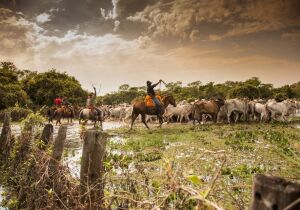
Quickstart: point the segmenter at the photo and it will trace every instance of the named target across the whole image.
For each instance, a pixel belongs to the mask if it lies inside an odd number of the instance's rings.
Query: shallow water
[[[78,124],[68,125],[66,144],[65,146],[66,148],[66,154],[63,158],[63,164],[67,165],[69,168],[73,176],[78,177],[80,176],[80,159],[81,161],[83,143],[81,138],[80,137],[81,129],[82,129],[80,125]],[[103,131],[111,129],[119,128],[125,125],[125,124],[118,122],[104,122],[103,125]],[[108,139],[111,141],[118,144],[122,144],[123,143],[123,139],[121,137],[117,136],[113,136]],[[54,133],[54,138],[57,134],[59,126],[55,126]],[[88,125],[87,124],[86,129],[91,128],[94,126],[92,125]]]
[[[71,172],[73,176],[79,177],[80,171],[80,161],[82,153],[83,142],[80,136],[82,130],[82,126],[77,122],[70,124],[68,124],[66,140],[65,145],[65,153],[63,159],[63,164],[67,165],[70,169]],[[119,122],[115,122],[111,121],[109,122],[104,122],[103,125],[103,131],[111,129],[119,128],[126,125],[126,124]],[[12,124],[11,126],[12,132],[16,137],[20,135],[21,133],[21,126],[18,124]],[[118,136],[113,136],[109,139],[115,143],[120,144],[124,141],[122,138]],[[54,126],[54,132],[53,136],[55,140],[56,137],[58,132],[59,126]],[[85,129],[93,128],[93,124],[86,124]],[[0,133],[2,132],[2,128],[0,125]],[[0,207],[0,210],[4,210],[2,209]],[[1,201],[1,196],[0,199]]]

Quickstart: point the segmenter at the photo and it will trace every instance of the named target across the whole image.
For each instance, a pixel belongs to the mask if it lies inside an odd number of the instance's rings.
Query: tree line
[[[62,73],[54,69],[39,73],[34,71],[24,70],[19,70],[12,62],[0,62],[0,109],[4,109],[17,106],[35,109],[45,105],[52,106],[54,99],[58,96],[64,96],[68,98],[70,102],[80,105],[84,105],[88,92],[82,88],[81,84],[75,77],[71,76],[66,73]],[[213,98],[242,98],[246,97],[250,99],[257,98],[265,99],[274,98],[279,101],[289,98],[300,98],[300,82],[276,88],[271,84],[262,83],[258,77],[253,77],[245,81],[228,81],[218,84],[211,82],[204,84],[200,81],[196,81],[185,85],[180,81],[167,83],[162,90],[158,87],[158,94],[166,94],[171,93],[178,101],[182,100],[193,101],[200,98],[204,98],[208,99]],[[146,94],[146,86],[137,87],[133,87],[128,84],[122,84],[117,91],[96,97],[99,104],[110,104],[131,103],[136,100],[143,100]]]
[[[190,102],[194,101],[197,99],[203,99],[220,98],[225,99],[232,98],[267,99],[274,98],[278,101],[282,101],[288,98],[300,98],[300,82],[290,85],[286,85],[278,88],[274,88],[273,84],[268,84],[264,83],[257,77],[253,77],[245,81],[226,81],[225,83],[217,84],[211,82],[204,84],[200,81],[191,82],[185,86],[183,84],[181,81],[166,83],[164,90],[157,89],[158,94],[167,94],[169,93],[173,95],[177,101],[186,100]],[[98,97],[98,101],[107,104],[131,103],[135,100],[143,99],[146,94],[146,87],[131,87],[128,83],[120,86],[118,91],[111,93]]]

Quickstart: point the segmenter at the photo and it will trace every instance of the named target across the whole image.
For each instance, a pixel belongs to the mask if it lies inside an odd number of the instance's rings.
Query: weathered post
[[[52,124],[48,124],[44,127],[41,137],[41,139],[45,145],[48,145],[50,141],[51,142],[53,139],[53,126]]]
[[[289,182],[279,177],[267,176],[261,174],[257,174],[254,178],[253,187],[253,193],[252,202],[249,210],[295,210],[300,209],[300,185],[295,183]]]
[[[66,139],[67,125],[62,125],[59,127],[58,134],[55,140],[52,154],[52,158],[49,164],[50,167],[52,167],[56,165],[61,159],[63,152],[65,140]]]
[[[87,130],[84,136],[84,142],[82,155],[80,175],[80,179],[82,200],[83,204],[88,204],[88,209],[103,209],[102,200],[104,195],[103,190],[104,187],[102,177],[104,171],[103,167],[103,163],[105,152],[106,142],[107,136],[105,133],[97,131],[93,129],[89,129],[91,130]]]
[[[6,112],[4,115],[4,120],[1,134],[0,139],[0,146],[1,156],[4,158],[8,157],[10,150],[11,146],[12,134],[11,136],[10,118],[10,113]]]

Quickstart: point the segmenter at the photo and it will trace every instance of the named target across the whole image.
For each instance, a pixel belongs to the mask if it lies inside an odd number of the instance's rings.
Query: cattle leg
[[[240,117],[240,114],[238,113],[234,114],[236,115],[234,122],[235,123],[237,123]]]
[[[231,114],[233,113],[229,112],[227,114],[227,120],[230,125],[231,122]]]

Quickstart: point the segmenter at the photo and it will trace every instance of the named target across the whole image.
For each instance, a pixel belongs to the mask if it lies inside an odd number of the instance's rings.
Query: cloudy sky
[[[258,76],[265,82],[272,82],[276,86],[300,81],[300,0],[294,0],[0,0],[0,60],[14,62],[19,68],[40,71],[45,71],[52,68],[67,72],[77,78],[86,89],[90,89],[92,83],[102,87],[102,93],[115,90],[121,84],[127,83],[139,86],[145,85],[146,80],[157,80],[162,79],[168,82],[181,80],[185,83],[198,80],[204,83],[211,81],[222,82],[229,80],[244,80],[253,76]]]

